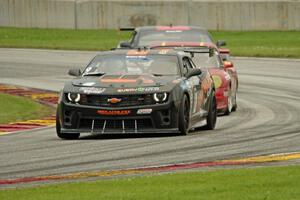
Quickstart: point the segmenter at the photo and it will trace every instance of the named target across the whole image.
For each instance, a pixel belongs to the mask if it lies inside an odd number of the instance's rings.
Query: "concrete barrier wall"
[[[0,26],[26,27],[54,28],[74,28],[75,22],[74,12],[75,8],[75,0],[12,0],[0,0]]]
[[[0,0],[0,26],[27,27],[55,28],[88,29],[110,29],[122,27],[132,27],[144,25],[166,25],[170,24],[179,25],[193,25],[202,26],[212,30],[300,30],[300,0],[254,0],[256,1],[234,0],[211,1],[207,0],[167,0],[163,1],[151,0],[146,1],[138,0]]]
[[[197,3],[193,5],[192,9],[192,13],[198,13],[198,15],[193,15],[191,24],[196,25],[201,25],[209,29],[226,30],[300,30],[300,1],[296,2],[282,1],[267,1],[265,2],[236,2],[204,3]],[[208,18],[209,14],[213,14]]]
[[[179,1],[175,2],[171,1],[163,2],[152,1],[148,2],[137,1],[133,2],[129,1],[82,1],[77,4],[78,21],[78,28],[109,28],[128,27],[144,25],[171,24],[169,23],[178,24],[188,24],[186,9],[187,11],[187,5],[186,1]]]

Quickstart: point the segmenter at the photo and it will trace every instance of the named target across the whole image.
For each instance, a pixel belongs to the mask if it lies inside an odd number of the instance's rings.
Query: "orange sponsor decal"
[[[147,79],[143,77],[138,78],[144,82],[142,83],[149,84],[154,83],[154,81],[150,79]]]
[[[101,82],[106,83],[135,83],[139,80],[141,80],[144,82],[142,83],[149,84],[150,84],[154,82],[153,80],[149,79],[147,79],[141,76],[142,77],[140,77],[137,79],[125,79],[121,78],[109,79],[100,79]]]
[[[116,115],[120,116],[125,115],[129,115],[131,112],[131,110],[98,110],[97,113],[101,115]]]
[[[144,56],[148,55],[149,51],[145,50],[139,50],[141,51],[135,50],[130,50],[127,52],[127,56]]]
[[[134,83],[138,80],[134,79],[124,79],[119,78],[115,79],[102,79],[99,81],[106,83]]]

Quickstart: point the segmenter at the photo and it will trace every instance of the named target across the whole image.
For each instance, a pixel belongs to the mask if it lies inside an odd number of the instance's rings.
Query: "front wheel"
[[[179,113],[179,122],[178,120],[179,129],[182,135],[187,135],[188,133],[189,128],[189,124],[190,114],[189,115],[190,109],[190,104],[187,96],[185,95],[184,95],[180,104]]]
[[[213,130],[215,127],[217,119],[217,111],[216,98],[214,94],[213,94],[210,105],[208,114],[206,118],[207,124],[205,127],[207,130]]]
[[[61,133],[61,124],[60,126],[59,117],[57,113],[56,115],[56,132],[58,137],[62,139],[78,139],[80,135],[80,133]]]

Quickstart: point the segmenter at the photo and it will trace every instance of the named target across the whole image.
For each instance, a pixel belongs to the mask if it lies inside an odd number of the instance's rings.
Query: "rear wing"
[[[191,57],[194,57],[194,54],[207,53],[208,53],[210,58],[211,57],[215,54],[215,50],[214,48],[206,47],[202,48],[196,47],[198,48],[176,48],[177,51],[177,49],[191,54]]]
[[[205,46],[193,47],[180,47],[173,45],[159,45],[155,46],[147,46],[147,48],[152,49],[173,49],[178,51],[182,51],[186,53],[190,53],[192,58],[193,56],[194,58],[194,54],[197,53],[209,53],[209,57],[212,57],[214,55],[215,49],[214,47]]]
[[[119,31],[133,31],[136,29],[133,27],[122,27],[124,28],[119,28]]]

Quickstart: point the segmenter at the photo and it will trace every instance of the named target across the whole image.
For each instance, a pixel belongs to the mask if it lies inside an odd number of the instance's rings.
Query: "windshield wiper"
[[[84,74],[84,76],[101,76],[106,74],[103,72],[94,72],[90,73]]]
[[[164,74],[151,74],[154,76],[164,76]]]
[[[154,74],[156,73],[152,74],[154,76],[176,76],[176,74]]]

